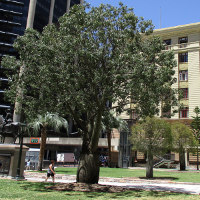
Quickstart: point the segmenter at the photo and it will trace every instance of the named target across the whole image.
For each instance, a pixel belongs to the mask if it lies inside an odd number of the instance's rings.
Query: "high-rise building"
[[[75,4],[79,4],[81,0],[0,0],[0,64],[1,64],[2,57],[6,55],[17,56],[17,52],[13,49],[13,44],[18,35],[23,35],[26,28],[33,28],[41,32],[46,25],[50,23],[57,23],[59,17],[63,15],[69,8]],[[5,110],[11,107],[9,104],[4,98],[4,91],[8,85],[8,80],[5,75],[5,69],[0,65],[0,115],[5,115]]]

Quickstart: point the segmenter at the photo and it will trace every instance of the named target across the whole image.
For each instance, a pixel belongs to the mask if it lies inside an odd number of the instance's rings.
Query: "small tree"
[[[197,141],[197,170],[199,170],[199,150],[198,146],[199,148],[200,133],[200,118],[199,114],[200,116],[200,111],[199,107],[195,107],[194,111],[196,115],[197,116],[193,117],[193,120],[191,124],[192,130],[195,137]]]
[[[169,150],[171,146],[172,142],[172,138],[171,131],[169,123],[162,119],[157,118],[153,117],[152,118],[148,117],[146,119],[140,122],[139,122],[132,127],[132,132],[131,139],[133,144],[133,148],[134,150],[138,150],[142,152],[147,153],[147,160],[146,177],[149,178],[153,178],[153,156],[156,155],[161,155]]]
[[[196,140],[191,129],[186,125],[182,123],[178,122],[174,123],[171,126],[173,138],[173,149],[177,152],[179,153],[180,169],[181,170],[186,170],[185,157],[186,149],[192,149],[196,144]]]
[[[62,127],[66,129],[67,131],[68,127],[68,123],[64,118],[60,117],[56,114],[52,114],[47,112],[45,115],[38,115],[38,116],[33,122],[29,124],[29,127],[32,128],[32,129],[35,134],[39,134],[40,132],[41,137],[40,146],[39,161],[38,170],[41,171],[42,171],[42,166],[44,155],[45,148],[46,144],[47,132],[48,129],[52,129],[56,132],[59,132]]]

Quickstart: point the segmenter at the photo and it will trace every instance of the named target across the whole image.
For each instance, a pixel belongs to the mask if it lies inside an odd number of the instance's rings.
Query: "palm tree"
[[[104,131],[105,131],[107,135],[108,149],[108,166],[111,167],[111,132],[113,128],[115,128],[119,130],[119,131],[123,131],[127,132],[129,131],[127,122],[124,120],[119,116],[117,116],[115,112],[111,111],[109,111],[106,116],[104,116],[102,124],[103,130]]]
[[[56,132],[58,133],[62,127],[66,129],[67,131],[68,127],[68,123],[67,120],[66,120],[58,115],[59,114],[55,114],[49,113],[48,112],[44,115],[38,115],[38,117],[31,123],[29,125],[33,130],[34,133],[37,134],[41,133],[40,151],[39,157],[39,161],[38,170],[41,171],[42,171],[42,166],[44,154],[45,146],[46,146],[47,130],[51,128],[52,129]]]

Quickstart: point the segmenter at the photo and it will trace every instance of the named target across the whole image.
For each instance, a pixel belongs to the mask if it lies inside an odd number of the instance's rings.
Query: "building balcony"
[[[182,99],[180,100],[180,104],[181,104],[185,107],[189,107],[189,99]]]
[[[179,70],[188,70],[188,63],[179,63]]]
[[[165,46],[165,50],[170,50],[179,51],[191,49],[196,48],[200,48],[200,43],[198,42],[191,42],[189,43],[184,43],[180,44],[168,45]]]
[[[188,88],[188,81],[180,81],[179,84],[179,88]]]

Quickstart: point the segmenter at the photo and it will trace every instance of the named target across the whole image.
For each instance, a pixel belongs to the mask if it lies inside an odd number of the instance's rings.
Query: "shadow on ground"
[[[139,177],[140,179],[151,180],[178,180],[178,178],[174,177],[157,177],[149,178],[143,177]]]
[[[102,191],[97,192],[92,190],[91,191],[87,191],[71,190],[54,190],[49,188],[59,187],[58,186],[62,187],[63,184],[58,184],[39,182],[20,182],[20,187],[25,190],[28,190],[40,192],[48,192],[48,193],[56,191],[59,192],[59,191],[66,192],[65,194],[67,195],[71,195],[75,196],[81,194],[79,195],[84,195],[91,199],[99,197],[102,197],[114,199],[129,197],[133,198],[134,197],[161,197],[159,198],[166,197],[170,197],[168,198],[175,196],[180,195],[180,193],[175,191],[172,192],[168,191],[154,191],[152,188],[150,189],[135,187],[137,188],[128,188],[119,192],[118,193],[116,188],[110,193]],[[95,184],[99,187],[101,185]],[[91,184],[89,188],[93,187]],[[114,187],[116,186],[111,186]]]

